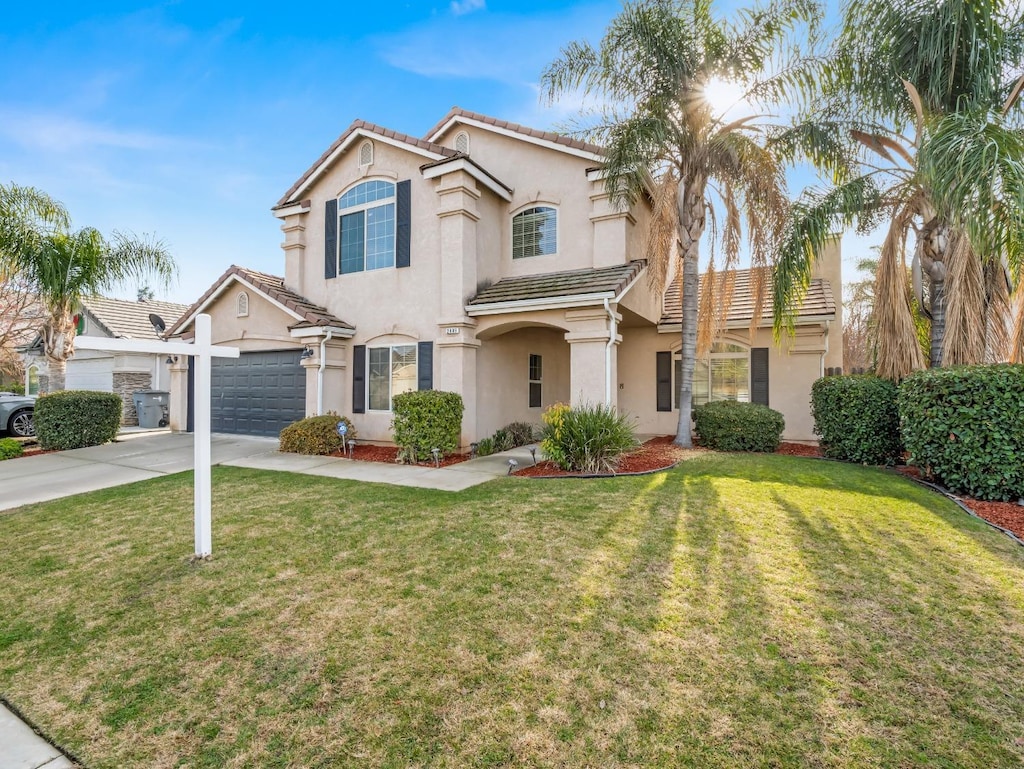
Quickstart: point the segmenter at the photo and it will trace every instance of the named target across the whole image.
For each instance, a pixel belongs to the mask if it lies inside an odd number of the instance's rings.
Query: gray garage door
[[[213,431],[254,435],[277,436],[282,428],[305,416],[305,371],[299,364],[300,351],[275,351],[271,352],[243,352],[238,359],[214,358],[212,366],[212,390],[211,419]]]

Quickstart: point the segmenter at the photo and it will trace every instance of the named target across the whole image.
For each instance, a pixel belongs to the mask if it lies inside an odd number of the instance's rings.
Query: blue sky
[[[107,234],[116,229],[156,235],[165,241],[182,269],[178,284],[157,297],[190,304],[232,263],[276,274],[283,274],[282,235],[269,209],[285,190],[355,118],[421,136],[454,105],[540,128],[551,128],[569,116],[574,105],[544,106],[538,98],[537,83],[542,68],[572,39],[597,40],[620,6],[618,2],[467,0],[440,2],[229,3],[198,0],[145,4],[109,0],[102,3],[63,2],[6,4],[0,26],[0,181],[39,187],[68,205],[76,226],[93,225]],[[134,298],[133,286],[121,295]]]

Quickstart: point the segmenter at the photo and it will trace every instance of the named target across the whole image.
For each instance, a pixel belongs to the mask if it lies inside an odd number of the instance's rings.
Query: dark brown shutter
[[[657,352],[656,378],[657,392],[657,411],[672,411],[672,352]]]
[[[366,410],[366,383],[365,385],[367,352],[365,345],[354,345],[353,350],[353,358],[352,362],[353,378],[352,383],[353,413],[363,414]]]
[[[769,373],[768,348],[751,348],[750,355],[751,390],[751,401],[756,404],[769,406]]]
[[[335,278],[337,274],[337,248],[338,218],[337,199],[331,199],[326,202],[325,209],[325,279]]]
[[[406,180],[397,183],[396,196],[396,268],[409,267],[411,263],[411,180]]]
[[[429,341],[418,343],[417,361],[418,371],[418,390],[433,390],[433,385],[432,381],[433,365],[432,353],[433,351],[433,343]]]

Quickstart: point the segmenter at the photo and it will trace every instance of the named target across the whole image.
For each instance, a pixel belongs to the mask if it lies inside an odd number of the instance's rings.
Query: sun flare
[[[715,116],[721,118],[747,103],[744,98],[745,90],[741,84],[718,77],[714,77],[709,80],[704,88],[704,97]]]

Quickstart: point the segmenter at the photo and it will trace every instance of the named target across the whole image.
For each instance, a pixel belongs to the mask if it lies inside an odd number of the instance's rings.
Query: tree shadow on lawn
[[[842,723],[854,726],[859,739],[902,763],[988,767],[1017,765],[1022,757],[1018,722],[1024,703],[1016,684],[1024,673],[1024,615],[1020,585],[1022,559],[1010,548],[984,547],[978,537],[937,519],[930,510],[894,499],[889,517],[808,509],[792,497],[772,490],[771,499],[788,520],[802,561],[816,581],[814,607],[836,661],[827,674],[840,695]]]

